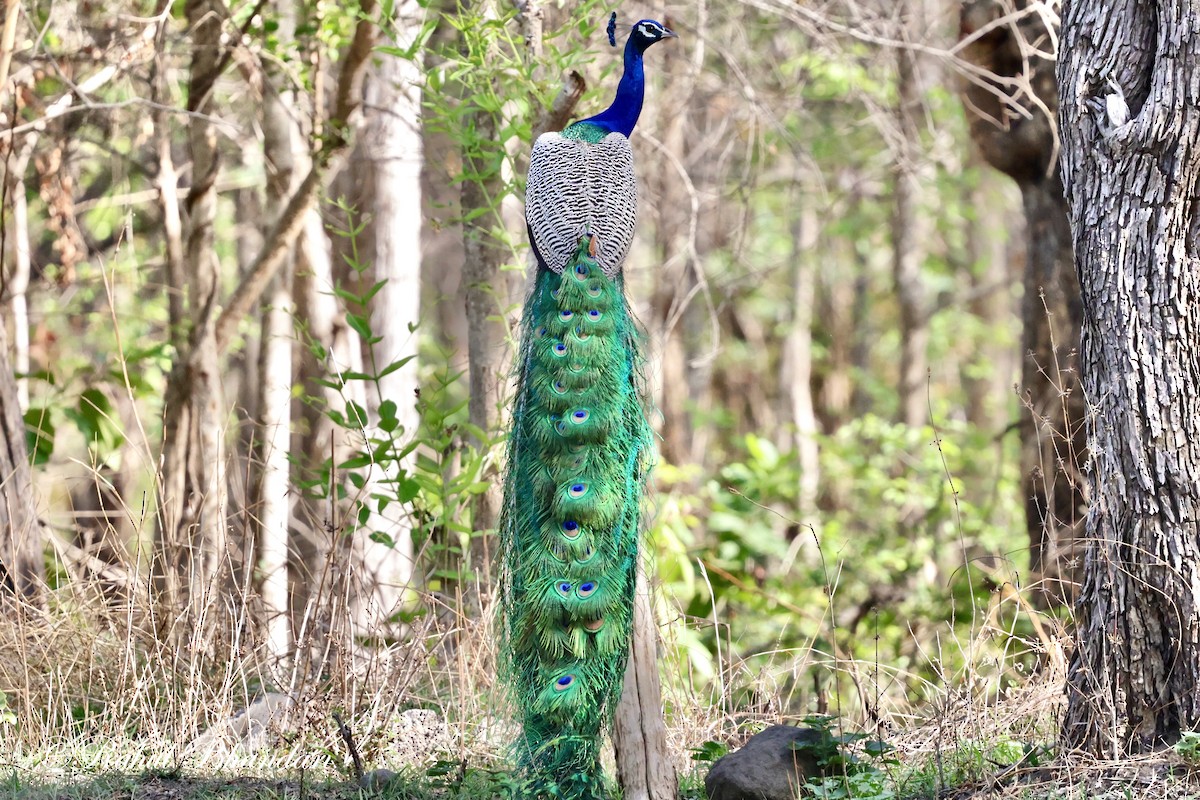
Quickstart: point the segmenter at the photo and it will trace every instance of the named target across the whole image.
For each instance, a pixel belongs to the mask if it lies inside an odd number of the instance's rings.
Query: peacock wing
[[[637,187],[632,151],[628,139],[619,133],[611,133],[596,142],[567,137],[559,133],[546,133],[539,137],[532,150],[526,189],[526,219],[533,248],[540,262],[550,270],[561,274],[573,256],[582,236],[590,233],[598,238],[597,259],[603,272],[612,278],[620,272],[632,242],[636,219]]]

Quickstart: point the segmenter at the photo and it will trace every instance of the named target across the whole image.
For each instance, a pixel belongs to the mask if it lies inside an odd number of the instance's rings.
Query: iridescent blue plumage
[[[633,28],[625,46],[623,74],[612,104],[604,111],[599,114],[575,123],[564,130],[563,135],[568,137],[596,141],[609,133],[620,133],[628,139],[636,125],[643,105],[645,84],[643,54],[648,47],[662,39],[676,37],[674,33],[655,20],[640,20]],[[588,127],[600,132],[598,138],[591,138],[596,133],[587,131]]]

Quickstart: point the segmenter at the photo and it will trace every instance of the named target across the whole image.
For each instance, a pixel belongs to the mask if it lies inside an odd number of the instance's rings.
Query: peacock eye
[[[584,264],[580,263],[575,266],[574,272],[577,278],[583,279],[587,277],[589,273],[589,268]]]
[[[561,581],[555,586],[560,595],[564,596],[564,597],[570,594],[572,587],[571,583],[565,581]]]
[[[557,679],[555,683],[555,689],[558,691],[564,691],[571,686],[575,679],[574,675],[566,674]]]
[[[567,310],[561,310],[560,313],[560,320],[566,321],[572,319],[574,312]]]
[[[562,342],[556,342],[553,347],[553,351],[555,355],[561,357],[566,355],[567,351],[566,345]]]
[[[564,535],[571,539],[577,538],[579,534],[579,525],[577,521],[573,520],[567,520],[562,523],[561,528]]]
[[[552,385],[553,391],[559,394],[565,394],[567,390],[567,386],[560,381],[556,380]]]
[[[546,327],[542,325],[536,332],[536,337],[540,338],[546,335],[548,331]]]
[[[595,633],[602,629],[604,625],[604,621],[603,617],[598,619],[589,621],[584,623],[584,628],[591,633]]]
[[[578,594],[580,598],[586,598],[595,593],[598,585],[594,582],[589,581],[579,585]]]
[[[580,341],[586,340],[590,335],[583,330],[582,326],[576,326],[575,331],[576,338]]]
[[[593,310],[588,311],[588,315],[591,320],[596,321],[600,320],[603,316],[601,312],[598,310],[593,309]]]
[[[560,434],[565,433],[566,429],[566,423],[563,421],[559,421],[554,426],[556,431]]]
[[[568,492],[569,496],[576,499],[583,497],[587,493],[588,489],[587,485],[583,482],[579,482],[568,486]]]
[[[581,424],[589,418],[589,412],[585,409],[580,409],[573,412],[570,419],[573,424]]]
[[[594,297],[599,297],[602,293],[602,288],[598,282],[593,282],[588,285],[587,290],[589,296]]]

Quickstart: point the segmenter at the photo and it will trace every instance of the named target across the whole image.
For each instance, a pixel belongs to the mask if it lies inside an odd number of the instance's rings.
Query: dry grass
[[[475,770],[500,765],[513,732],[495,675],[495,638],[490,607],[467,616],[462,598],[428,597],[423,601],[441,611],[419,618],[395,642],[367,647],[338,622],[337,591],[319,598],[313,616],[325,619],[326,648],[308,641],[306,668],[272,663],[252,622],[255,598],[236,592],[212,604],[201,629],[164,636],[144,593],[107,594],[78,580],[53,594],[48,609],[0,614],[0,687],[17,723],[0,727],[0,796],[34,800],[104,797],[195,800],[212,797],[329,798],[354,797],[354,767],[333,718],[346,719],[366,769],[389,768],[423,779],[425,766],[439,759],[464,760]],[[997,591],[992,607],[978,610],[978,633],[963,642],[949,635],[942,647],[955,651],[928,653],[929,664],[965,664],[922,685],[934,701],[914,708],[896,688],[918,679],[886,664],[850,660],[814,649],[773,653],[777,674],[826,672],[845,695],[828,698],[831,711],[841,712],[846,729],[866,732],[893,744],[898,763],[884,767],[898,797],[1029,799],[1165,798],[1200,797],[1200,785],[1186,759],[1172,751],[1114,765],[1053,751],[1064,699],[1066,641],[1057,626],[1008,590]],[[764,725],[800,721],[771,706],[734,708],[683,676],[666,674],[664,689],[671,745],[694,798],[705,767],[690,760],[690,750],[714,739],[735,747]],[[239,747],[229,736],[220,747],[197,747],[200,732],[221,725],[269,689],[293,697],[294,705],[272,720],[262,748]],[[1033,638],[1016,637],[1013,613],[1034,618]],[[778,678],[759,677],[763,695],[780,689]],[[729,681],[748,667],[730,662],[722,672]],[[1030,675],[1020,668],[1033,660],[1041,666]]]

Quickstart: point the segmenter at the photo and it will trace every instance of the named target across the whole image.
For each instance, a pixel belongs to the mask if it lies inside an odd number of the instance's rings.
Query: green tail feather
[[[524,309],[518,392],[510,437],[501,533],[507,573],[503,651],[506,676],[524,725],[517,755],[533,796],[588,800],[605,796],[599,744],[622,689],[630,637],[640,528],[640,502],[653,444],[642,404],[639,334],[625,299],[623,279],[606,277],[588,251],[589,237],[584,237],[563,275],[541,268]]]

